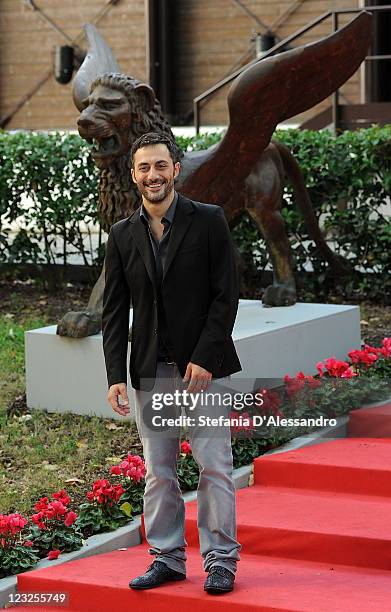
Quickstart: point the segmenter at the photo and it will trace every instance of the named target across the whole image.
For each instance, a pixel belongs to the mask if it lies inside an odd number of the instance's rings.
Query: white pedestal
[[[346,358],[349,350],[360,347],[360,307],[323,304],[298,303],[293,306],[266,308],[258,300],[241,300],[233,333],[233,337],[243,370],[232,377],[234,387],[241,391],[253,391],[251,384],[256,379],[282,378],[286,373],[293,376],[300,370],[307,374],[316,373],[315,363],[328,357]],[[82,339],[65,338],[56,335],[56,325],[25,332],[26,372],[26,386],[27,404],[29,408],[46,409],[50,412],[68,412],[112,418],[124,419],[113,412],[107,401],[107,384],[101,334]],[[133,407],[133,390],[128,379],[128,388],[131,410],[129,418],[134,418]]]

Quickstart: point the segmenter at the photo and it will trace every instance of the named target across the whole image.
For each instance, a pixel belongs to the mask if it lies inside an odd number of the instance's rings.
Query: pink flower
[[[324,364],[322,362],[318,362],[316,365],[316,367],[318,371],[320,377],[322,377],[324,372]]]
[[[135,482],[139,482],[145,475],[146,471],[145,464],[142,458],[138,455],[133,455],[128,451],[127,458],[118,465],[112,466],[111,473],[115,475],[123,475],[129,478]]]
[[[61,553],[61,551],[57,549],[49,551],[49,552],[47,556],[48,560],[53,560],[58,558]]]
[[[341,375],[341,378],[349,378],[349,379],[353,377],[359,375],[353,371],[352,368],[348,367]]]
[[[71,512],[68,512],[66,516],[65,515],[64,524],[68,527],[69,527],[74,523],[77,518],[77,514],[73,511],[69,511]]]
[[[180,452],[186,455],[190,454],[192,450],[189,442],[185,440],[185,441],[182,442],[180,446]]]

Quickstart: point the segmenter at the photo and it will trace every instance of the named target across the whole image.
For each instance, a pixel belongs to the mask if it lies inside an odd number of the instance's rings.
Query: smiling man
[[[116,413],[126,417],[130,411],[126,383],[127,379],[126,360],[127,355],[130,299],[133,305],[132,339],[129,368],[136,401],[135,414],[147,468],[144,501],[144,519],[149,551],[156,558],[144,574],[132,580],[129,585],[135,589],[149,589],[169,581],[186,579],[186,541],[184,535],[184,504],[177,478],[176,464],[180,448],[180,426],[155,432],[151,426],[152,416],[149,403],[145,401],[145,392],[171,394],[175,387],[197,395],[215,389],[241,367],[231,336],[238,305],[237,271],[231,235],[221,207],[192,201],[175,192],[174,181],[180,171],[180,151],[172,140],[162,134],[148,133],[139,138],[132,147],[132,177],[142,197],[142,204],[133,214],[111,226],[106,252],[106,279],[103,308],[103,344],[109,388],[108,401]],[[207,577],[204,588],[209,594],[232,591],[241,547],[236,538],[235,492],[232,477],[232,457],[230,428],[195,425],[189,432],[193,455],[201,470],[197,495],[200,548]],[[190,414],[196,423],[201,415],[215,417],[228,414],[229,407],[213,403],[195,402]],[[169,416],[178,416],[182,406],[169,406]]]

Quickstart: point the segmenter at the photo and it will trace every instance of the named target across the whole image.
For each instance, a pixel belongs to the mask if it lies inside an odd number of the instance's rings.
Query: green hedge
[[[279,131],[276,137],[290,148],[302,168],[312,203],[318,217],[322,214],[322,225],[328,238],[332,239],[334,250],[343,255],[348,254],[349,261],[356,271],[344,285],[345,295],[364,294],[369,297],[389,302],[391,289],[391,217],[384,214],[386,205],[391,203],[391,125],[344,132],[336,137],[329,131],[316,132],[295,130]],[[292,240],[298,270],[303,269],[304,261],[309,257],[316,273],[314,287],[315,291],[321,291],[323,282],[326,293],[334,281],[327,276],[327,266],[312,241],[306,247],[302,242],[308,238],[301,216],[294,205],[291,189],[286,190],[287,206],[283,212]]]
[[[384,213],[391,191],[391,125],[341,133],[337,138],[329,131],[278,130],[274,138],[286,144],[297,158],[304,173],[313,206],[334,249],[341,254],[347,254],[355,271],[340,289],[345,297],[361,296],[389,302],[391,286],[391,223]],[[13,134],[2,132],[0,139],[0,262],[24,263],[53,263],[55,254],[66,264],[70,253],[81,252],[85,264],[100,263],[104,250],[103,244],[97,255],[82,247],[80,223],[98,223],[96,208],[97,188],[97,171],[89,154],[89,146],[76,135],[21,132]],[[295,206],[290,184],[285,187],[283,214],[294,253],[298,278],[306,297],[324,297],[335,288],[327,266],[308,234],[300,214]],[[268,256],[258,229],[250,218],[245,218],[234,230],[234,237],[246,265],[247,293],[252,295],[268,262]],[[185,150],[206,148],[220,139],[222,134],[213,133],[195,138],[178,137],[178,143]],[[17,222],[19,229],[12,242],[9,238],[9,222]],[[27,210],[22,197],[24,193],[32,198],[35,205]],[[301,275],[310,259],[315,273]],[[39,248],[38,241],[44,237],[44,249]],[[64,240],[60,253],[58,245],[60,236]]]
[[[69,254],[80,253],[85,264],[93,263],[88,256],[92,254],[83,247],[81,223],[97,223],[97,190],[98,172],[89,153],[90,146],[77,135],[56,133],[52,134],[25,132],[10,133],[0,132],[0,261],[12,263],[54,263],[55,256],[61,257],[62,263],[66,265]],[[16,223],[19,231],[11,242],[9,238],[10,223]],[[35,206],[27,207],[25,196],[31,198]],[[43,250],[38,242],[43,240]]]
[[[327,264],[319,253],[315,243],[311,240],[294,200],[292,189],[289,183],[285,186],[283,214],[294,255],[300,293],[305,299],[326,298],[329,293],[338,291],[346,298],[364,297],[391,303],[391,216],[383,214],[385,207],[391,204],[391,125],[346,132],[336,137],[329,130],[319,131],[291,129],[275,131],[274,139],[287,145],[298,161],[303,172],[312,203],[325,234],[336,252],[347,257],[354,271],[348,279],[344,279],[343,286],[336,287]],[[234,237],[246,265],[245,288],[249,296],[256,298],[263,272],[268,265],[268,257],[261,234],[251,218],[245,218],[233,231]],[[184,149],[205,148],[213,144],[221,135],[211,134],[203,138],[199,136],[194,146],[190,138],[178,139]],[[304,273],[309,260],[313,264],[313,274]]]

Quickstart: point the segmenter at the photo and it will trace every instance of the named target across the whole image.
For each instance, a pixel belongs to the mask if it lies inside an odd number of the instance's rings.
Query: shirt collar
[[[178,193],[174,191],[174,198],[171,204],[162,218],[163,219],[167,220],[170,224],[172,224],[174,217],[176,209],[178,198]],[[148,223],[149,221],[149,216],[144,206],[144,204],[142,204],[140,208],[140,218],[144,218]]]

